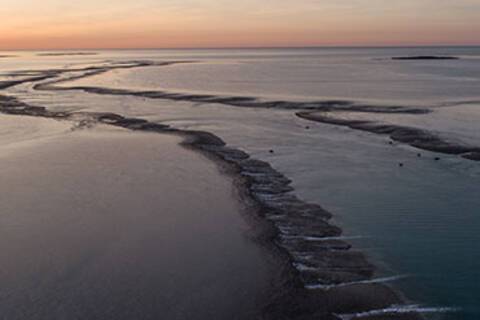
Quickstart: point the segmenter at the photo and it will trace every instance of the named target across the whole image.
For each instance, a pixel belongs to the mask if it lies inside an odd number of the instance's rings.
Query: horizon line
[[[216,46],[208,47],[139,47],[135,48],[123,47],[101,48],[22,48],[0,49],[0,51],[57,51],[90,51],[94,50],[98,51],[117,50],[216,50],[239,49],[314,49],[345,48],[372,49],[379,48],[377,49],[388,48],[446,48],[444,47],[469,48],[480,47],[480,43],[478,44],[417,44],[395,45],[323,45],[301,46],[222,46],[214,47]]]

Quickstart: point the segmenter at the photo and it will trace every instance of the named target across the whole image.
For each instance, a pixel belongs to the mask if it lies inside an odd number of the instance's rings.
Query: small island
[[[450,56],[405,56],[403,57],[392,57],[392,60],[456,60],[460,59],[458,57]]]
[[[37,56],[85,56],[92,55],[96,55],[99,53],[93,52],[49,52],[45,53],[38,53]]]

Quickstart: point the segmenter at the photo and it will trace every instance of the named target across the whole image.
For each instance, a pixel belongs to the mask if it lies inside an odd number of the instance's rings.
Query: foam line
[[[400,280],[410,277],[407,275],[398,275],[396,276],[386,277],[367,280],[359,281],[348,282],[331,285],[325,285],[321,284],[309,285],[305,286],[306,289],[313,290],[329,290],[335,288],[349,286],[351,285],[364,284],[386,283]]]
[[[284,239],[289,240],[297,240],[295,239],[302,240],[315,242],[317,241],[321,241],[340,240],[352,240],[368,238],[369,237],[363,236],[345,236],[325,237],[304,236],[293,236],[284,235],[280,236]]]
[[[458,308],[444,307],[423,307],[419,305],[400,305],[398,306],[392,306],[387,308],[368,311],[351,314],[335,314],[336,317],[342,320],[350,320],[385,315],[400,314],[417,313],[421,314],[432,313],[443,313],[458,312],[459,310]]]

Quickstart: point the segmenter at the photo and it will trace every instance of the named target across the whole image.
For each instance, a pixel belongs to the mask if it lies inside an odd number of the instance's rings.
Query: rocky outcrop
[[[447,154],[458,155],[471,160],[480,161],[480,147],[470,146],[459,143],[448,141],[430,132],[418,128],[389,124],[385,124],[367,120],[360,120],[336,118],[334,112],[329,113],[321,112],[299,112],[295,114],[301,118],[323,123],[345,126],[353,129],[365,131],[378,134],[387,135],[394,141],[404,143],[420,149]]]

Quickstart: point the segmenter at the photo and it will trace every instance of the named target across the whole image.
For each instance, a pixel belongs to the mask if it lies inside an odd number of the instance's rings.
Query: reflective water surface
[[[109,111],[169,124],[179,128],[190,128],[206,130],[217,134],[233,146],[246,150],[255,157],[266,160],[293,180],[295,191],[302,198],[322,204],[334,213],[336,221],[353,240],[355,246],[367,252],[386,276],[405,275],[396,285],[402,288],[408,298],[421,305],[437,307],[460,307],[462,311],[451,314],[432,314],[435,319],[477,319],[479,315],[480,251],[480,196],[480,168],[478,163],[453,156],[439,155],[399,144],[389,144],[386,137],[299,119],[289,110],[238,108],[217,104],[198,104],[124,96],[93,95],[78,91],[33,91],[30,85],[22,85],[7,90],[25,101],[58,110]],[[146,51],[100,52],[98,56],[49,58],[34,58],[34,53],[21,53],[17,65],[13,59],[0,61],[3,70],[34,68],[68,67],[112,60],[195,60],[199,63],[115,71],[61,85],[78,85],[194,93],[198,92],[295,100],[344,99],[386,105],[425,106],[434,112],[425,115],[339,114],[343,117],[351,117],[417,127],[427,129],[445,137],[479,146],[480,96],[480,48],[441,48],[331,49]],[[461,60],[435,61],[391,61],[392,56],[421,55],[457,55]]]

